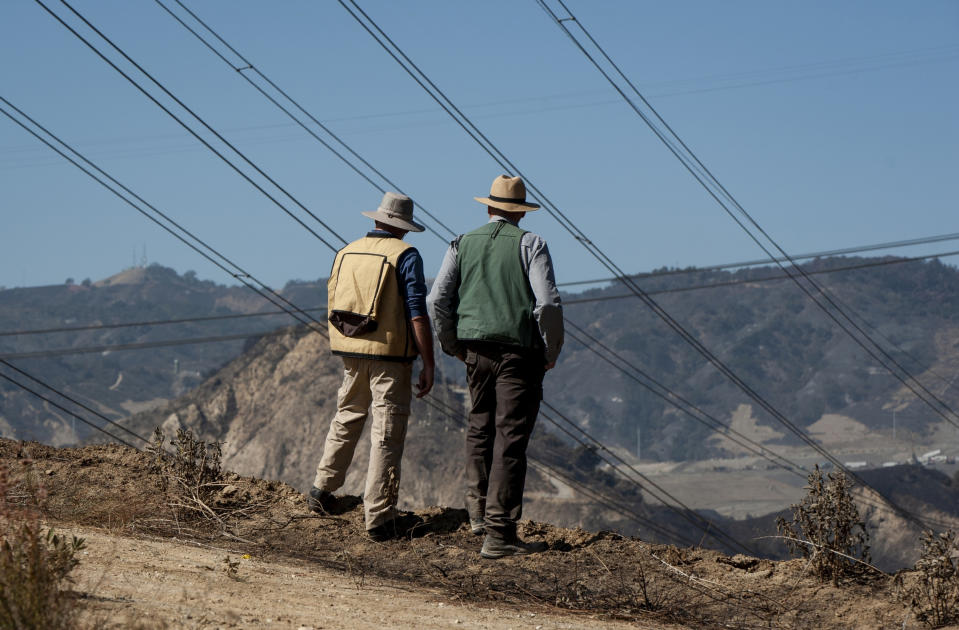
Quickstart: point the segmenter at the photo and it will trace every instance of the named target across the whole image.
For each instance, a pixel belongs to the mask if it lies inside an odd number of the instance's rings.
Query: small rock
[[[224,487],[220,492],[221,496],[228,497],[234,495],[238,490],[236,486],[231,484]]]
[[[50,476],[54,475],[54,470],[50,469],[49,469],[45,471],[46,476]]]

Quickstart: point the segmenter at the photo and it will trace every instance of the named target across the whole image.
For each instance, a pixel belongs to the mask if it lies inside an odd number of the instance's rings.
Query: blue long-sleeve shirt
[[[427,289],[423,267],[423,260],[416,247],[410,247],[399,256],[396,269],[400,294],[406,307],[408,319],[427,316],[427,309],[426,305]],[[375,229],[367,233],[367,237],[390,238],[397,238],[392,234],[380,229]]]

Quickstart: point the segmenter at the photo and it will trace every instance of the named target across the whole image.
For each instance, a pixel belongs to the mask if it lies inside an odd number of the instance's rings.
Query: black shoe
[[[469,520],[471,534],[475,536],[479,536],[485,534],[485,519],[481,518],[475,518],[475,519],[471,517]]]
[[[372,540],[378,542],[382,542],[398,538],[404,538],[411,534],[412,530],[423,524],[423,519],[415,514],[406,514],[398,516],[393,519],[373,528],[367,530],[367,536]]]
[[[312,487],[307,498],[307,504],[310,511],[322,514],[330,514],[337,503],[337,500],[333,493],[314,487]]]
[[[544,542],[525,542],[515,536],[508,539],[496,537],[487,534],[480,554],[483,558],[490,559],[496,559],[509,556],[518,555],[527,555],[535,553],[539,553],[548,550],[548,545]]]

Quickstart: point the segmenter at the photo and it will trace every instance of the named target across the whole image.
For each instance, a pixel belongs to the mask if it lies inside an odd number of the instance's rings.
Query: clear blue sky
[[[787,251],[797,253],[959,231],[959,1],[908,2],[601,2],[569,0],[570,7],[688,144]],[[533,0],[488,2],[361,2],[362,7],[537,185],[625,270],[637,272],[665,265],[705,265],[760,257],[761,253],[679,165]],[[202,147],[31,0],[0,2],[0,94],[56,132],[121,181],[270,284],[326,276],[333,254]],[[233,45],[366,158],[456,231],[467,231],[484,220],[484,209],[471,198],[484,195],[500,170],[335,2],[252,2],[183,0]],[[362,235],[370,222],[358,213],[376,208],[380,194],[282,115],[151,0],[76,1],[76,8],[320,217],[349,239]],[[42,285],[112,275],[140,257],[224,283],[229,279],[0,116],[0,188],[2,199],[0,286]],[[523,224],[548,238],[561,281],[608,275],[548,215],[538,211]],[[428,276],[438,269],[444,245],[428,233],[409,237],[425,256]],[[43,0],[72,25],[80,24],[60,2]],[[934,244],[903,253],[940,251]]]

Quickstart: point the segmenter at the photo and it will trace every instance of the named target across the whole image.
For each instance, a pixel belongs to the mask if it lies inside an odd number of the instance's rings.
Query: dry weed
[[[915,566],[916,578],[907,584],[901,575],[897,575],[896,584],[900,599],[909,603],[917,619],[932,628],[938,628],[950,623],[959,621],[959,535],[952,530],[939,534],[929,531],[923,532],[921,556]]]
[[[792,505],[793,521],[787,521],[781,517],[777,520],[777,526],[791,554],[807,558],[815,575],[822,581],[832,581],[835,586],[842,577],[861,575],[870,560],[869,549],[869,536],[852,497],[849,481],[842,472],[823,474],[817,465],[807,478],[806,494],[798,504]]]
[[[40,510],[44,495],[42,486],[31,478],[31,471],[26,471],[23,484],[11,484],[9,470],[0,466],[0,569],[0,629],[41,628],[55,630],[70,628],[74,625],[75,611],[73,601],[64,591],[69,575],[79,562],[77,554],[84,546],[84,541],[76,537],[68,538],[42,526]],[[35,501],[23,502],[24,497],[32,497]]]

